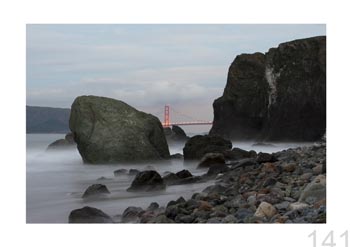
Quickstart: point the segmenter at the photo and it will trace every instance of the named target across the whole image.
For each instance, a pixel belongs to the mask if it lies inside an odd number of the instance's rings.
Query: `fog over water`
[[[145,208],[152,202],[156,202],[165,207],[170,200],[175,200],[182,195],[186,199],[191,197],[193,193],[201,191],[209,185],[214,184],[215,180],[203,183],[168,186],[165,191],[159,192],[146,192],[142,193],[128,192],[126,190],[130,185],[133,179],[133,176],[122,175],[114,177],[113,171],[122,168],[128,169],[133,168],[144,170],[146,166],[151,165],[162,175],[167,171],[176,172],[187,168],[192,174],[201,175],[207,171],[196,169],[197,163],[183,164],[182,160],[165,161],[160,163],[155,163],[104,165],[84,165],[77,150],[46,152],[46,149],[49,144],[58,139],[64,138],[64,134],[27,134],[26,180],[27,184],[26,189],[26,195],[27,223],[67,223],[69,214],[72,210],[86,206],[97,207],[109,215],[119,217],[128,206],[139,206]],[[107,199],[96,201],[85,201],[81,198],[86,188],[95,183],[101,183],[106,185],[111,193]],[[276,144],[272,147],[262,147],[252,146],[253,142],[234,142],[233,146],[248,150],[262,151],[271,153],[288,148],[303,145],[308,145],[307,143],[301,144],[290,143]],[[178,153],[182,153],[183,144],[178,144],[169,146],[171,154]],[[103,176],[109,180],[98,181],[97,179]]]

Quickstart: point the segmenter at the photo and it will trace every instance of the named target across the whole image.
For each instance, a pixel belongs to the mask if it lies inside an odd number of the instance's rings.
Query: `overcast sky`
[[[276,47],[279,43],[296,39],[326,34],[326,25],[320,25],[27,25],[27,105],[59,107],[69,108],[75,98],[80,95],[97,95],[115,98],[123,101],[137,108],[154,114],[162,119],[162,112],[165,104],[169,104],[171,108],[186,115],[190,115],[195,119],[212,120],[213,116],[212,104],[213,100],[221,96],[226,83],[228,67],[237,55],[242,53],[267,52],[269,48]],[[173,120],[189,120],[172,112]]]

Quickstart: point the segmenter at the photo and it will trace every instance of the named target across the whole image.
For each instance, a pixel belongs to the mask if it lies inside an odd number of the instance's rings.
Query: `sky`
[[[244,25],[240,24],[220,25],[174,25],[163,24],[151,25],[142,24],[136,25],[119,24],[113,25],[83,25],[67,24],[63,25],[43,24],[28,24],[26,40],[27,64],[26,86],[27,92],[27,105],[69,108],[76,97],[82,95],[95,95],[109,97],[121,100],[140,110],[154,114],[163,120],[164,104],[170,105],[171,121],[213,120],[212,102],[222,95],[226,83],[228,68],[236,56],[243,53],[265,52],[283,42],[320,35],[326,35],[326,26],[321,24],[295,25]],[[186,127],[185,130],[207,131],[211,126]]]

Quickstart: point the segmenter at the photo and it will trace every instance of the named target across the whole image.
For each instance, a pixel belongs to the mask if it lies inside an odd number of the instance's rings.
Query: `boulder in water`
[[[223,154],[219,153],[208,153],[204,155],[204,156],[201,160],[198,166],[198,168],[211,167],[212,165],[221,164],[225,164],[225,159]]]
[[[164,128],[164,132],[169,143],[170,142],[183,142],[188,140],[189,138],[186,134],[184,130],[180,127],[176,125],[173,125],[171,129],[170,127]]]
[[[93,96],[81,96],[76,98],[71,107],[70,124],[70,128],[73,133],[79,151],[85,163],[99,164],[104,163],[114,163],[126,161],[140,161],[166,159],[170,157],[168,146],[164,134],[163,128],[158,118],[150,114],[139,111],[132,107],[121,101],[109,98]]]
[[[86,206],[82,208],[73,210],[70,214],[69,217],[69,223],[114,223],[112,219],[112,218],[102,211],[96,208]]]
[[[198,160],[202,158],[206,153],[221,153],[226,151],[231,150],[232,146],[231,142],[220,137],[215,136],[202,135],[198,135],[191,137],[186,143],[184,149],[183,147],[184,160]]]
[[[110,193],[106,186],[102,184],[94,184],[90,186],[89,186],[84,193],[82,197],[85,198],[91,199],[98,198],[102,198],[106,197]]]
[[[68,133],[67,135],[66,133],[65,139],[59,139],[48,145],[47,150],[51,151],[54,150],[64,150],[74,148],[76,147],[76,144],[74,140],[73,135],[72,133]]]
[[[226,158],[230,160],[238,160],[246,158],[255,158],[257,154],[256,153],[255,151],[251,150],[252,151],[248,151],[238,148],[232,148],[234,149],[230,150],[223,152],[223,153],[225,157]]]
[[[147,170],[149,171],[143,171],[137,174],[133,181],[131,185],[127,190],[128,191],[152,191],[163,190],[167,187],[166,186],[161,176],[156,171],[152,170]]]

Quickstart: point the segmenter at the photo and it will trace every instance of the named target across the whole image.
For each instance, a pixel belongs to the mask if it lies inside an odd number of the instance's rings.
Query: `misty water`
[[[128,169],[133,168],[144,170],[150,165],[162,175],[167,171],[176,172],[187,168],[193,175],[201,175],[207,171],[196,169],[197,163],[184,164],[182,160],[174,160],[158,163],[127,164],[109,165],[87,165],[83,163],[77,150],[47,152],[46,149],[49,144],[58,139],[64,138],[64,134],[27,134],[26,180],[27,184],[26,189],[26,195],[27,223],[67,223],[69,214],[72,210],[86,206],[96,207],[118,220],[125,209],[129,206],[137,206],[145,208],[152,202],[156,202],[165,207],[170,200],[175,200],[181,196],[187,199],[191,197],[193,193],[201,191],[208,186],[214,184],[215,180],[207,182],[191,184],[168,186],[165,191],[159,192],[148,192],[138,193],[126,191],[133,179],[133,176],[123,175],[115,177],[113,171],[122,168]],[[83,201],[82,196],[87,187],[96,183],[101,183],[106,185],[111,193],[107,199],[95,201]],[[274,144],[274,146],[252,146],[253,143],[247,142],[233,142],[233,147],[239,147],[246,150],[253,150],[267,152],[274,152],[289,148],[307,144],[284,143]],[[183,144],[169,145],[171,154],[178,153],[182,153]],[[100,181],[96,180],[102,176],[108,179]]]

